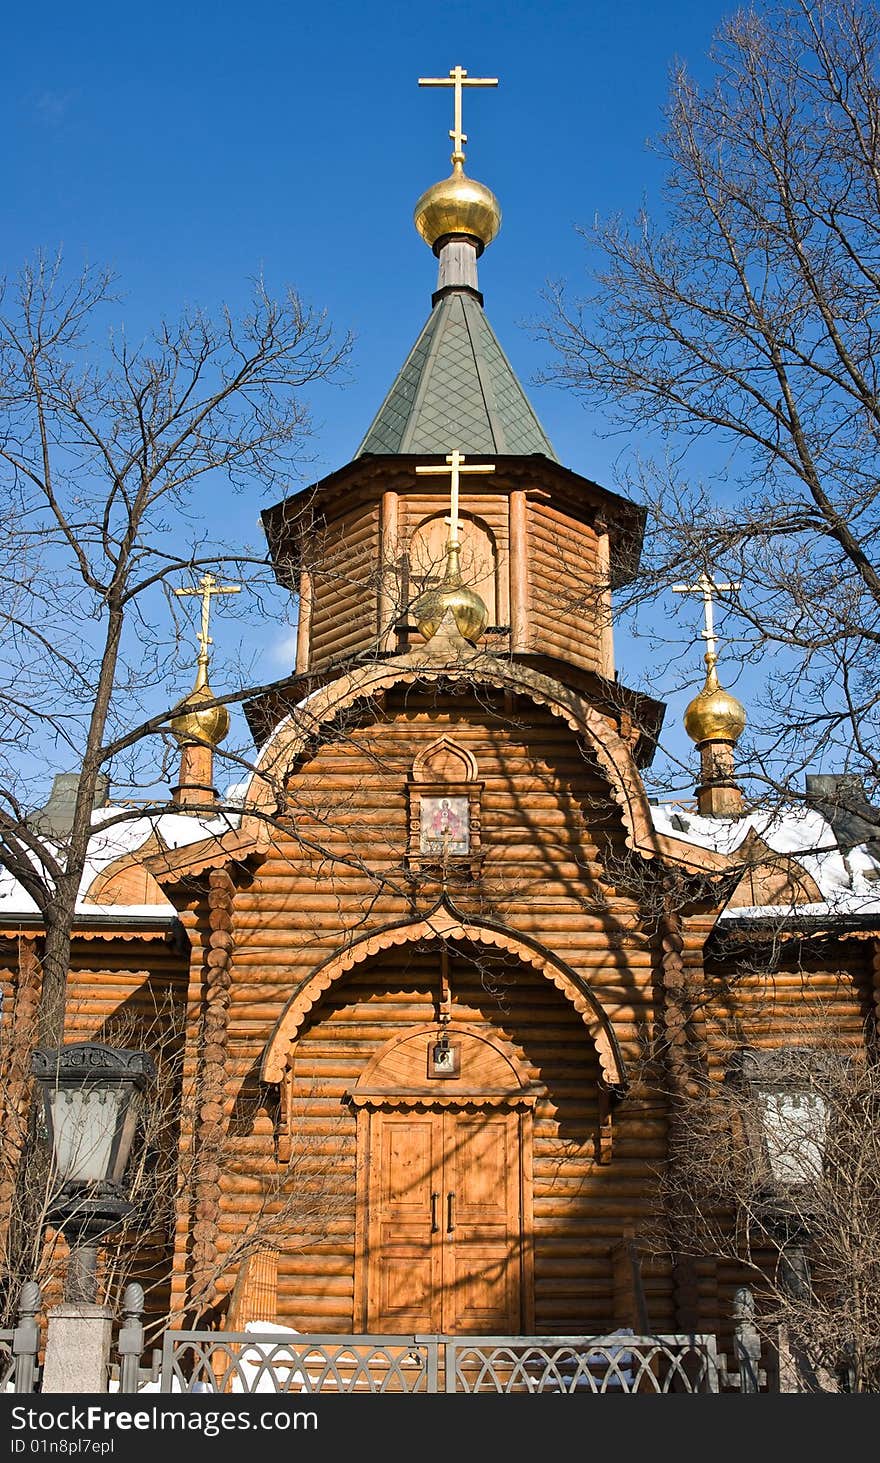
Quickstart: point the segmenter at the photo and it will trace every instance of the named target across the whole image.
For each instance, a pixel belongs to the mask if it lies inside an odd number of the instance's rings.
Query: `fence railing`
[[[0,1330],[0,1388],[3,1392],[30,1393],[35,1391],[39,1375],[40,1329],[36,1318],[42,1303],[40,1287],[36,1282],[30,1281],[23,1284],[19,1300],[18,1323],[14,1328]]]
[[[640,1336],[624,1331],[604,1336],[458,1337],[435,1335],[336,1335],[277,1332],[268,1327],[233,1333],[172,1330],[165,1333],[157,1388],[160,1392],[393,1393],[718,1393],[721,1373],[714,1335],[672,1335]]]

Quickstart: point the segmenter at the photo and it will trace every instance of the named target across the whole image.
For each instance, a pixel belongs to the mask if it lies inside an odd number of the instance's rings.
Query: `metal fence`
[[[23,1284],[19,1301],[18,1325],[14,1328],[0,1330],[0,1388],[3,1392],[30,1393],[35,1392],[39,1378],[39,1367],[40,1329],[36,1318],[42,1303],[40,1288],[35,1281]]]
[[[431,1393],[511,1394],[560,1393],[718,1393],[721,1374],[714,1335],[641,1336],[620,1332],[605,1336],[457,1337],[434,1335],[340,1335],[280,1333],[269,1328],[235,1332],[166,1331],[156,1387],[160,1392]]]

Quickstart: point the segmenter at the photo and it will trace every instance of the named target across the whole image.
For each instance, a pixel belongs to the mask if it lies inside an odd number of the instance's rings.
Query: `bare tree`
[[[651,510],[648,546],[629,604],[655,599],[665,585],[702,572],[741,585],[721,598],[729,609],[726,657],[761,663],[766,692],[761,707],[750,704],[750,768],[760,792],[791,790],[793,776],[822,762],[864,779],[870,796],[880,785],[876,659],[880,630],[880,567],[877,556],[880,425],[878,386],[880,307],[880,72],[880,12],[855,0],[798,0],[741,10],[721,27],[711,53],[715,79],[701,87],[681,64],[675,69],[658,152],[668,167],[659,223],[641,211],[630,226],[619,219],[582,231],[595,263],[591,293],[577,301],[561,283],[548,291],[549,311],[539,330],[555,352],[544,377],[609,410],[609,422],[654,433],[663,461],[631,461],[630,485]],[[708,451],[717,465],[712,482],[700,478]]]
[[[225,1182],[234,1185],[244,1171],[226,1132],[209,1153],[182,1142],[182,1133],[196,1128],[204,1093],[201,1077],[187,1071],[184,1014],[181,1004],[166,992],[151,1008],[145,992],[140,1012],[118,1011],[99,1033],[109,1045],[148,1052],[156,1068],[139,1101],[136,1135],[123,1181],[128,1210],[117,1224],[107,1221],[106,1233],[95,1235],[97,1300],[117,1309],[127,1282],[136,1278],[145,1290],[148,1327],[153,1334],[169,1323],[171,1266],[176,1222],[197,1207],[199,1178],[207,1157],[221,1170]],[[275,1155],[258,1176],[248,1170],[249,1212],[209,1268],[202,1267],[197,1277],[186,1272],[187,1291],[175,1304],[188,1318],[199,1318],[217,1306],[224,1277],[236,1273],[255,1252],[291,1251],[324,1238],[344,1204],[329,1182],[328,1161],[320,1143],[298,1133],[289,1153]],[[37,1278],[47,1305],[59,1297],[69,1280],[70,1256],[66,1235],[76,1227],[76,1202],[67,1201],[62,1222],[55,1211],[60,1179],[54,1167],[24,1162],[30,1140],[31,1108],[25,1104],[6,1109],[0,1176],[10,1200],[7,1214],[7,1281],[0,1295],[0,1306],[8,1324],[14,1320],[21,1280]],[[266,1092],[245,1084],[236,1101],[235,1129],[248,1131],[265,1116]],[[69,1003],[66,1015],[68,1032],[90,1031],[89,1016]],[[88,1205],[92,1189],[84,1186],[81,1200]]]
[[[763,1043],[764,1019],[754,1020],[755,1044],[730,1044],[724,1068],[694,1084],[699,1089],[678,1115],[667,1164],[659,1175],[659,1218],[648,1240],[660,1250],[724,1261],[752,1287],[757,1298],[756,1323],[766,1342],[786,1355],[797,1390],[846,1390],[870,1392],[880,1390],[880,1151],[880,1074],[874,1049],[856,1036],[830,1038],[834,1013],[817,1008],[789,1030],[787,1044],[772,1050]]]
[[[93,267],[68,280],[60,260],[40,259],[4,290],[0,312],[0,487],[6,538],[0,558],[0,609],[4,631],[0,659],[0,861],[31,896],[44,922],[39,1038],[53,1046],[63,1039],[66,980],[74,906],[84,870],[99,780],[111,769],[136,792],[157,783],[156,764],[162,761],[161,731],[173,706],[178,637],[168,609],[182,574],[210,564],[246,572],[256,594],[269,583],[264,552],[224,544],[220,532],[224,491],[283,492],[302,459],[310,428],[304,389],[337,373],[349,343],[336,341],[324,316],[306,306],[291,289],[279,302],[256,280],[250,309],[239,318],[189,308],[177,324],[161,322],[151,339],[133,345],[124,333],[98,334],[102,317],[114,303],[112,278]],[[28,774],[54,744],[78,779],[75,807],[64,839],[55,839],[32,817]],[[239,685],[232,700],[249,694]]]

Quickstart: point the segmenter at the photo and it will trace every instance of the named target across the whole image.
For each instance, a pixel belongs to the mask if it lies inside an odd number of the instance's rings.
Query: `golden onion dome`
[[[686,708],[683,719],[686,732],[696,744],[708,741],[720,740],[735,743],[741,735],[746,725],[746,712],[740,701],[719,685],[714,660],[709,666],[705,683],[702,689]]]
[[[485,628],[488,618],[488,610],[481,596],[462,582],[459,567],[459,545],[451,545],[448,550],[447,566],[444,581],[439,587],[428,590],[420,596],[413,606],[413,613],[420,632],[426,640],[431,639],[439,628],[447,612],[451,612],[460,635],[469,642],[475,643]]]
[[[483,248],[493,241],[499,232],[502,215],[497,198],[486,186],[466,176],[461,161],[455,161],[451,175],[428,188],[419,199],[414,210],[414,222],[417,230],[433,250],[442,237],[452,234],[463,234],[476,238]]]
[[[169,722],[170,730],[179,743],[196,740],[217,747],[229,733],[230,717],[227,708],[222,705],[204,707],[202,703],[214,700],[214,694],[209,685],[206,668],[200,665],[195,685],[191,693],[179,704],[179,708]]]

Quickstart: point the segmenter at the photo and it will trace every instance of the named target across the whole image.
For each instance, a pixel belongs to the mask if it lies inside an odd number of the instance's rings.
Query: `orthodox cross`
[[[714,626],[714,595],[727,591],[737,591],[740,587],[740,582],[718,583],[710,579],[703,570],[695,585],[678,584],[672,586],[673,592],[684,594],[697,594],[702,596],[704,608],[704,628],[701,634],[706,643],[706,662],[714,665],[717,661],[716,638]]]
[[[471,78],[464,68],[456,66],[450,70],[449,78],[419,78],[418,82],[419,86],[452,86],[454,90],[454,128],[448,133],[454,144],[454,150],[451,159],[453,163],[464,163],[465,157],[463,146],[468,139],[462,128],[462,89],[466,86],[498,86],[498,78]]]
[[[211,597],[222,594],[232,594],[240,592],[241,585],[225,586],[218,584],[216,578],[210,571],[206,571],[195,588],[174,589],[174,594],[180,597],[197,595],[202,599],[201,628],[197,635],[200,647],[198,658],[198,664],[207,668],[209,644],[213,643],[208,633]]]
[[[486,474],[495,472],[495,464],[469,464],[465,466],[466,458],[457,448],[446,456],[446,465],[420,465],[415,468],[416,474],[450,474],[450,530],[447,548],[459,548],[459,502],[460,476],[467,474]]]

